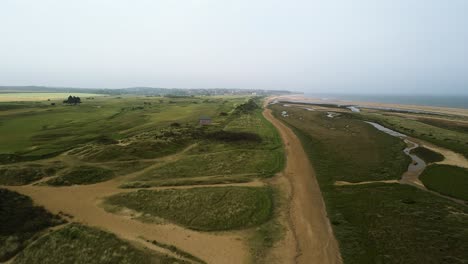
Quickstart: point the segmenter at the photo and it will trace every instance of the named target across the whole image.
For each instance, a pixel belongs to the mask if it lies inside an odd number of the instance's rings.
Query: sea
[[[342,100],[360,102],[388,103],[395,104],[418,105],[431,106],[446,107],[468,109],[468,94],[458,95],[419,95],[415,94],[405,95],[398,95],[394,94],[390,95],[380,94],[343,94],[305,93],[304,96],[312,98],[319,98],[325,101],[330,100]]]

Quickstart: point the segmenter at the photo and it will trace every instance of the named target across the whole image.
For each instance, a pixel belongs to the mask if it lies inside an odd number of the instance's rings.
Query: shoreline
[[[453,115],[465,117],[468,117],[468,109],[461,108],[457,108],[434,106],[389,103],[367,102],[360,101],[342,100],[335,99],[325,100],[321,98],[308,97],[302,94],[295,94],[293,95],[285,95],[277,96],[275,99],[279,101],[286,101],[298,103],[311,104],[323,104],[345,106],[354,106],[364,108],[379,110],[392,110],[412,112],[426,114],[434,114]]]

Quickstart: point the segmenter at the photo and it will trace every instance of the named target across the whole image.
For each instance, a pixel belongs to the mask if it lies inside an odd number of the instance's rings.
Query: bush
[[[31,199],[18,193],[4,189],[0,189],[0,262],[6,261],[27,245],[30,239],[38,233],[48,227],[54,226],[65,222],[57,216],[51,214],[41,207],[34,206]]]
[[[260,109],[260,106],[256,103],[254,99],[249,99],[247,102],[240,105],[235,108],[235,113],[240,114],[252,113],[253,112],[258,109]]]

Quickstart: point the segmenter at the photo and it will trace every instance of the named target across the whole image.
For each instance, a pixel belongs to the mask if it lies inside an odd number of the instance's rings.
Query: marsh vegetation
[[[341,253],[345,263],[454,263],[468,261],[468,256],[462,248],[468,243],[465,225],[468,213],[466,206],[411,186],[394,183],[378,183],[384,179],[399,179],[408,166],[409,160],[402,151],[406,144],[400,139],[383,133],[363,122],[369,113],[360,114],[343,112],[339,117],[326,118],[326,111],[309,111],[299,108],[281,106],[277,104],[271,107],[279,118],[293,129],[301,140],[314,167],[327,207],[328,214],[336,236],[340,244]],[[464,181],[467,177],[466,170],[444,165],[430,165],[420,178],[428,188],[450,195],[465,195],[467,189]],[[400,117],[394,118],[385,115],[386,120],[400,120],[401,124],[411,124],[414,131],[388,126],[405,134],[422,135],[425,128],[418,127],[412,120],[407,121]],[[439,161],[441,156],[420,148],[415,153],[432,162]],[[441,135],[431,137],[433,142],[452,133],[460,139],[465,136],[452,131],[446,132],[435,128]],[[458,150],[466,150],[462,143],[455,140],[445,146]],[[336,185],[335,181],[360,182],[370,182],[362,185]],[[375,113],[370,120],[374,121],[384,115]],[[281,111],[288,111],[288,117],[280,116]]]

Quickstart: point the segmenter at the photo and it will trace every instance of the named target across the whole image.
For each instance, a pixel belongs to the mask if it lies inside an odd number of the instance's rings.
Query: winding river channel
[[[410,152],[420,145],[410,140],[407,135],[398,132],[385,127],[379,124],[372,122],[364,121],[373,126],[377,129],[392,136],[398,137],[404,140],[407,145],[407,147],[403,150],[405,154],[411,157],[412,161],[408,167],[407,171],[403,174],[400,183],[410,184],[423,189],[426,189],[422,182],[419,180],[419,176],[427,165],[422,159],[415,155]]]

